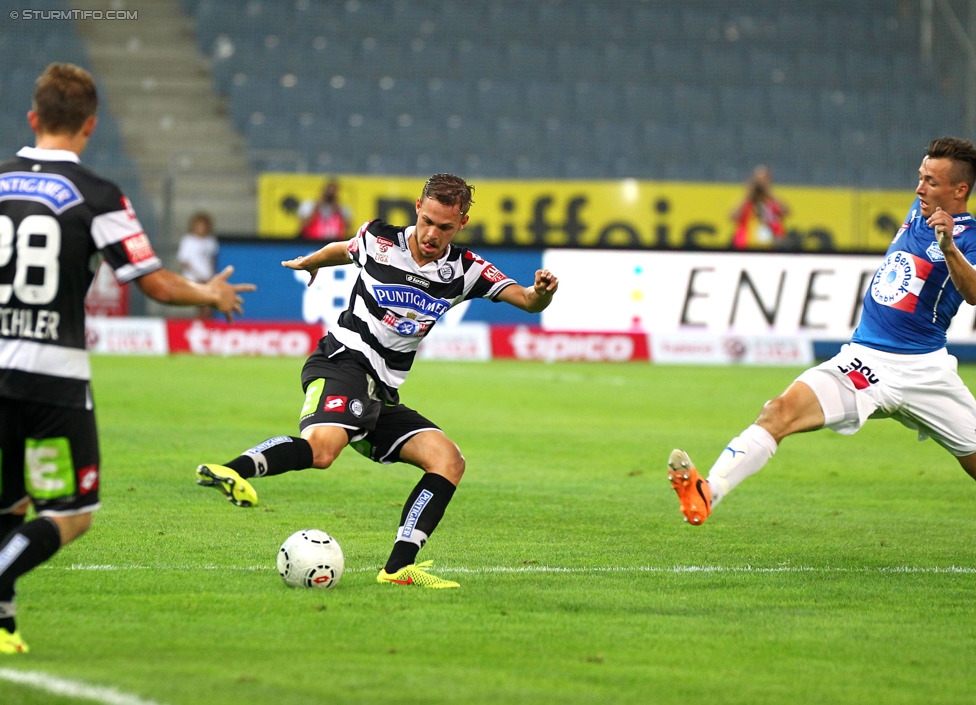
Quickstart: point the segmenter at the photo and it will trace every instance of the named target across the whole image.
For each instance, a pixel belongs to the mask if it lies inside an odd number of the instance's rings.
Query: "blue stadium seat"
[[[769,86],[768,92],[771,118],[774,124],[789,126],[799,125],[806,126],[815,126],[821,123],[818,101],[813,92],[809,89],[780,85]]]
[[[675,103],[672,90],[667,86],[644,83],[628,83],[623,86],[622,107],[623,116],[639,124],[648,120],[659,122],[669,122],[673,120],[681,119],[675,109]]]
[[[743,180],[757,154],[777,163],[782,178],[834,179],[836,185],[882,178],[874,164],[858,172],[836,168],[842,130],[865,136],[850,149],[868,149],[891,133],[960,133],[964,117],[960,95],[942,95],[938,71],[914,58],[917,9],[824,0],[804,7],[770,0],[692,0],[679,6],[645,2],[608,3],[597,0],[493,0],[483,3],[460,3],[455,0],[380,0],[364,1],[180,0],[196,20],[198,40],[213,63],[215,86],[227,94],[235,124],[248,125],[253,114],[291,116],[284,120],[305,150],[317,150],[316,163],[347,164],[362,169],[420,167],[445,162],[483,174],[518,174],[690,176],[721,180]],[[370,121],[370,129],[401,135],[405,155],[370,153],[346,160],[318,135],[349,131],[350,120]],[[410,126],[434,124],[445,146],[418,151],[417,130],[395,122],[409,115]],[[0,60],[14,52],[32,52],[39,38],[22,39],[0,35]],[[631,141],[631,129],[641,134],[632,152],[617,148]],[[888,163],[905,148],[892,145],[885,148]],[[281,86],[282,73],[298,76],[294,86]],[[521,127],[499,132],[494,126],[505,120]],[[544,158],[528,151],[536,136]],[[316,129],[319,117],[340,127]],[[0,76],[0,96],[10,94]]]
[[[574,100],[578,119],[585,121],[595,121],[600,119],[613,120],[619,115],[622,98],[618,85],[608,82],[580,81],[573,86]]]
[[[674,112],[677,119],[687,123],[696,122],[716,122],[720,121],[718,94],[715,88],[706,86],[681,84],[674,86],[672,93],[672,99]]]
[[[543,121],[552,118],[563,121],[575,119],[577,113],[573,95],[567,89],[565,83],[554,81],[530,81],[525,85],[524,100],[524,113],[529,116]]]
[[[792,163],[793,158],[788,149],[788,145],[785,133],[782,128],[758,124],[743,124],[740,130],[740,143],[744,162],[751,165],[764,164],[775,170],[783,166]]]
[[[718,113],[720,120],[726,124],[749,126],[769,126],[773,122],[771,105],[769,99],[768,88],[751,86],[747,87],[729,86],[723,86],[718,89]]]

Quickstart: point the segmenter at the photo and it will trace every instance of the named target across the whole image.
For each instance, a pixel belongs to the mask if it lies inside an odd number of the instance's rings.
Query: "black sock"
[[[417,555],[444,515],[447,505],[451,500],[456,489],[455,485],[442,476],[426,472],[411,493],[402,511],[398,536],[384,569],[388,573],[393,573],[415,562]]]
[[[295,470],[302,470],[312,466],[313,452],[309,443],[304,439],[298,437],[280,436],[268,440],[245,452],[225,465],[235,471],[243,478],[259,477],[276,475]]]
[[[25,516],[21,514],[6,513],[8,514],[0,514],[0,544],[1,546],[9,533],[22,525],[25,520]]]
[[[15,593],[15,583],[18,578],[49,559],[59,550],[61,542],[60,531],[54,522],[42,517],[33,520],[10,532],[0,549],[0,602],[12,604]],[[15,628],[13,615],[5,615],[0,621],[0,627],[12,632]]]

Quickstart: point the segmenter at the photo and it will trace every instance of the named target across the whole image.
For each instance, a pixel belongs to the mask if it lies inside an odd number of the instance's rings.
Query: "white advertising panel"
[[[90,352],[103,354],[164,355],[169,351],[167,330],[165,321],[160,318],[110,317],[89,316],[86,322],[86,330],[87,346]]]
[[[546,250],[543,264],[559,277],[560,289],[551,306],[542,313],[542,326],[549,330],[643,331],[655,335],[680,332],[715,335],[791,337],[800,336],[815,340],[842,341],[850,338],[859,319],[864,292],[883,256],[759,253],[710,253],[706,252]],[[949,329],[949,342],[973,342],[976,310],[965,303]]]

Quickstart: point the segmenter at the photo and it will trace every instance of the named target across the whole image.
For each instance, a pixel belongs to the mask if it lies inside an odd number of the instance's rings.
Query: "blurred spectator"
[[[773,196],[771,190],[771,172],[765,165],[759,165],[754,169],[748,185],[745,199],[732,213],[731,218],[737,224],[731,245],[735,249],[747,249],[751,247],[768,248],[785,241],[786,234],[782,220],[790,213],[787,205]]]
[[[183,275],[188,279],[195,282],[204,283],[210,280],[216,274],[216,263],[219,246],[218,240],[213,233],[213,221],[209,214],[201,211],[194,214],[189,220],[187,233],[183,235],[180,241],[177,256]],[[201,306],[198,310],[199,318],[209,318],[213,312],[210,306]]]
[[[349,208],[341,204],[338,197],[339,185],[335,180],[331,180],[326,183],[319,200],[307,200],[299,205],[297,213],[302,222],[300,236],[306,239],[319,240],[345,240],[348,236],[349,224],[351,220],[351,212]]]

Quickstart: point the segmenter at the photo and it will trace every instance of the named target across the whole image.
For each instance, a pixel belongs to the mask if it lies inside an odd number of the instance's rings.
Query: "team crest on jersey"
[[[441,280],[448,283],[452,279],[454,272],[453,266],[449,264],[443,264],[438,270],[438,275]]]
[[[364,412],[364,406],[362,401],[358,399],[354,399],[349,402],[349,410],[354,416],[358,418],[362,416]]]
[[[926,250],[926,255],[930,261],[936,262],[945,260],[944,254],[937,243],[933,242]]]
[[[877,271],[870,285],[870,290],[873,300],[882,305],[908,312],[914,311],[921,291],[933,266],[931,262],[903,251],[897,251],[889,254]]]
[[[71,180],[59,174],[20,172],[9,172],[0,176],[0,201],[12,199],[33,201],[46,205],[56,214],[60,214],[66,210],[84,201],[83,196]]]

